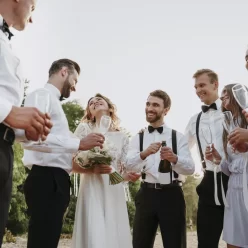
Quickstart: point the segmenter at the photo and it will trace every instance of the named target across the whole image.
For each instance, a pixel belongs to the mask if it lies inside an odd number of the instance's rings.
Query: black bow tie
[[[163,126],[157,128],[151,127],[153,126],[148,126],[148,130],[150,134],[151,133],[155,131],[156,130],[161,134],[163,131]]]
[[[11,37],[14,36],[11,32],[10,33],[9,27],[5,20],[3,20],[3,25],[1,29],[2,29],[2,31],[8,35],[8,39],[11,40]]]
[[[204,105],[201,107],[203,112],[205,113],[210,109],[212,108],[213,109],[217,110],[217,106],[216,103],[212,103],[212,104],[208,106],[206,105]]]

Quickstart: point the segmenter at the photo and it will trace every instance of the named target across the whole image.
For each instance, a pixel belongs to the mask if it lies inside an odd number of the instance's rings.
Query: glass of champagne
[[[246,87],[244,85],[240,84],[237,84],[232,87],[232,91],[235,99],[241,108],[245,110],[247,113],[248,111],[248,91]]]
[[[44,114],[49,113],[50,105],[50,95],[48,91],[44,89],[41,89],[34,93],[35,103],[34,107],[35,107],[41,112]],[[43,143],[41,138],[40,136],[38,143],[36,144],[41,144]]]
[[[110,116],[104,115],[101,118],[100,123],[98,129],[99,132],[104,135],[107,133],[110,127],[112,120]]]
[[[223,126],[226,131],[228,135],[236,128],[236,126],[234,122],[232,113],[230,111],[226,111],[222,113],[223,117]],[[229,141],[227,145],[230,147],[232,148],[230,149],[233,151],[232,147],[230,145]]]

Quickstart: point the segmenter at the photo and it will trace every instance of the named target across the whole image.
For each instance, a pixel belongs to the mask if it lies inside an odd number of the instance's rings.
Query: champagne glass
[[[241,108],[245,110],[247,113],[248,111],[248,93],[247,88],[243,85],[241,84],[237,84],[232,87],[232,91],[235,99]]]
[[[110,127],[112,121],[111,117],[107,116],[108,115],[103,115],[101,118],[99,128],[98,126],[98,130],[101,134],[105,135],[108,131]]]
[[[228,134],[228,135],[234,130],[236,126],[234,122],[232,113],[230,111],[226,111],[222,113],[223,117],[223,126],[224,128]],[[232,147],[230,145],[229,141],[227,145],[230,147],[232,148],[230,149],[233,151]],[[237,151],[236,152],[237,154]]]
[[[48,91],[44,89],[41,89],[34,93],[35,102],[34,107],[35,107],[41,112],[44,114],[48,113],[50,108],[50,95]],[[38,143],[38,144],[42,144],[43,143],[40,136]]]
[[[213,145],[212,140],[212,134],[211,130],[209,126],[205,126],[201,128],[202,135],[205,141],[210,148],[210,152],[212,149],[212,143]]]
[[[232,113],[230,111],[226,111],[222,113],[223,115],[223,126],[224,128],[227,132],[229,134],[234,130],[236,126],[235,125],[233,119]]]

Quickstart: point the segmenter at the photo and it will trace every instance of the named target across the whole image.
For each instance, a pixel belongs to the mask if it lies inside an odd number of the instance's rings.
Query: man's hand
[[[162,147],[160,153],[161,160],[165,160],[165,159],[172,163],[176,164],[178,159],[177,155],[173,153],[172,149],[169,147]]]
[[[133,172],[128,172],[130,173],[126,173],[124,176],[124,180],[127,181],[136,182],[141,176],[141,174],[139,173]]]
[[[25,130],[28,139],[36,141],[41,137],[43,141],[44,140],[45,140],[47,136],[50,132],[51,127],[52,129],[52,124],[50,120],[50,116],[48,114],[44,114],[40,112],[37,108],[29,107],[17,107],[13,106],[11,111],[4,121],[7,124],[12,128],[21,129]]]
[[[205,152],[205,158],[210,161],[215,163],[216,164],[220,164],[222,158],[216,149],[215,148],[213,143],[210,149],[210,146],[207,146]]]
[[[161,146],[161,142],[158,142],[150,144],[150,146],[144,151],[140,153],[140,156],[143,161],[144,159],[152,154],[153,154],[157,153]]]
[[[102,164],[101,165],[97,165],[93,167],[93,173],[96,174],[110,174],[112,170],[111,166]]]
[[[95,147],[99,147],[102,148],[105,138],[102,134],[98,133],[91,133],[81,140],[80,143],[79,150],[84,150],[82,151],[89,150]]]
[[[243,128],[235,128],[228,137],[228,140],[229,142],[233,147],[234,148],[241,144],[248,142],[248,130]]]

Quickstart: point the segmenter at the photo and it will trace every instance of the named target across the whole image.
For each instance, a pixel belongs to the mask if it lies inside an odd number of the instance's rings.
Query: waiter
[[[12,27],[20,31],[24,30],[28,22],[32,23],[32,12],[35,8],[36,0],[14,1],[4,0],[0,0],[0,248],[1,246],[5,228],[7,223],[9,207],[11,198],[13,161],[13,153],[12,146],[16,138],[19,141],[27,139],[37,141],[40,135],[44,141],[52,126],[48,116],[41,113],[35,108],[20,108],[23,99],[24,87],[24,81],[21,73],[20,64],[20,60],[16,57],[11,48],[10,41],[13,35],[8,28]]]

